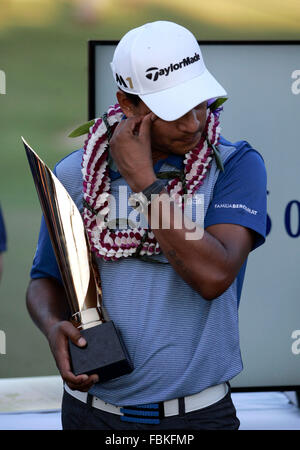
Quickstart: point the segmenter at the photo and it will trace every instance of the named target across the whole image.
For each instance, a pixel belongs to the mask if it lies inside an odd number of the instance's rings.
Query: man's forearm
[[[217,239],[194,222],[189,218],[183,215],[182,211],[167,194],[163,192],[153,200],[149,208],[148,219],[150,225],[158,241],[163,252],[178,274],[194,289],[207,299],[212,299],[223,293],[229,286],[233,280],[228,269],[228,252],[224,245]],[[160,209],[157,207],[160,203]]]
[[[51,327],[56,323],[60,321],[69,319],[69,310],[64,289],[62,285],[57,281],[51,278],[43,278],[39,279],[31,280],[27,291],[26,300],[28,310],[31,317],[34,322],[43,333],[47,336]]]

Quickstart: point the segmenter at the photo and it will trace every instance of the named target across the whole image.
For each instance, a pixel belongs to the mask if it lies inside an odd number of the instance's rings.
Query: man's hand
[[[85,374],[76,376],[72,373],[68,344],[68,337],[75,344],[83,348],[86,344],[85,340],[81,335],[79,330],[68,321],[61,321],[51,327],[48,337],[49,344],[59,370],[63,379],[71,389],[86,392],[97,382],[99,381],[98,375],[94,374],[89,376]]]
[[[144,116],[134,116],[121,121],[117,127],[110,142],[111,155],[117,166],[119,171],[131,188],[133,192],[140,192],[155,181],[156,177],[153,169],[153,165],[151,153],[151,126],[155,116],[152,112]]]
[[[70,316],[65,290],[61,284],[53,278],[41,278],[32,280],[29,285],[26,298],[28,311],[33,320],[47,338],[58,368],[63,379],[68,385],[72,389],[83,391],[87,391],[94,383],[98,381],[98,376],[95,374],[89,376],[84,374],[76,376],[72,373],[70,359],[68,343],[68,337],[75,345],[84,346],[87,344],[81,335],[79,330],[67,320]]]

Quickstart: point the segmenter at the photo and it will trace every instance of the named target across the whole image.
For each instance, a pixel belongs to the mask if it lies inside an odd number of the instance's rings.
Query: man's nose
[[[196,133],[200,130],[201,126],[201,123],[197,115],[197,110],[193,109],[187,113],[182,117],[178,119],[178,126],[180,131],[182,132],[189,133],[189,134]]]

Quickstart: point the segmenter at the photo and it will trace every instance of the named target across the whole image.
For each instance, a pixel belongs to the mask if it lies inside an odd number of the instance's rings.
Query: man
[[[187,29],[170,22],[154,22],[132,30],[123,37],[116,49],[111,66],[118,88],[118,104],[92,126],[83,149],[72,153],[56,166],[55,173],[70,193],[82,214],[101,277],[104,305],[120,330],[134,367],[133,372],[110,381],[101,382],[96,374],[75,376],[71,371],[67,343],[69,337],[78,347],[86,344],[79,331],[71,324],[64,291],[47,232],[43,221],[27,295],[27,305],[32,318],[46,336],[65,384],[62,412],[63,428],[68,429],[238,429],[239,423],[230,394],[229,381],[242,370],[238,332],[238,307],[248,254],[264,242],[266,226],[266,174],[262,157],[245,141],[232,144],[219,136],[218,115],[210,104],[213,99],[227,96],[225,90],[206,69],[197,41]],[[111,205],[107,200],[109,194],[121,202],[119,187],[129,188],[129,205],[146,220],[147,228],[135,222],[133,229],[108,229],[107,220]],[[204,230],[196,210],[204,197]],[[185,195],[192,200],[191,214],[187,214]]]

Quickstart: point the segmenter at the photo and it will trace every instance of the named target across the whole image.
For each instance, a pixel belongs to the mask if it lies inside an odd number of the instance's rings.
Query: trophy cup
[[[108,316],[103,306],[102,297],[101,280],[91,251],[81,215],[77,207],[63,185],[22,137],[23,142],[47,227],[61,275],[67,298],[71,315],[70,320],[80,331],[88,344],[84,347],[78,347],[69,340],[69,348],[71,359],[72,370],[75,375],[97,373],[99,377],[99,382],[109,380],[131,372],[133,368],[131,362],[120,333]]]

